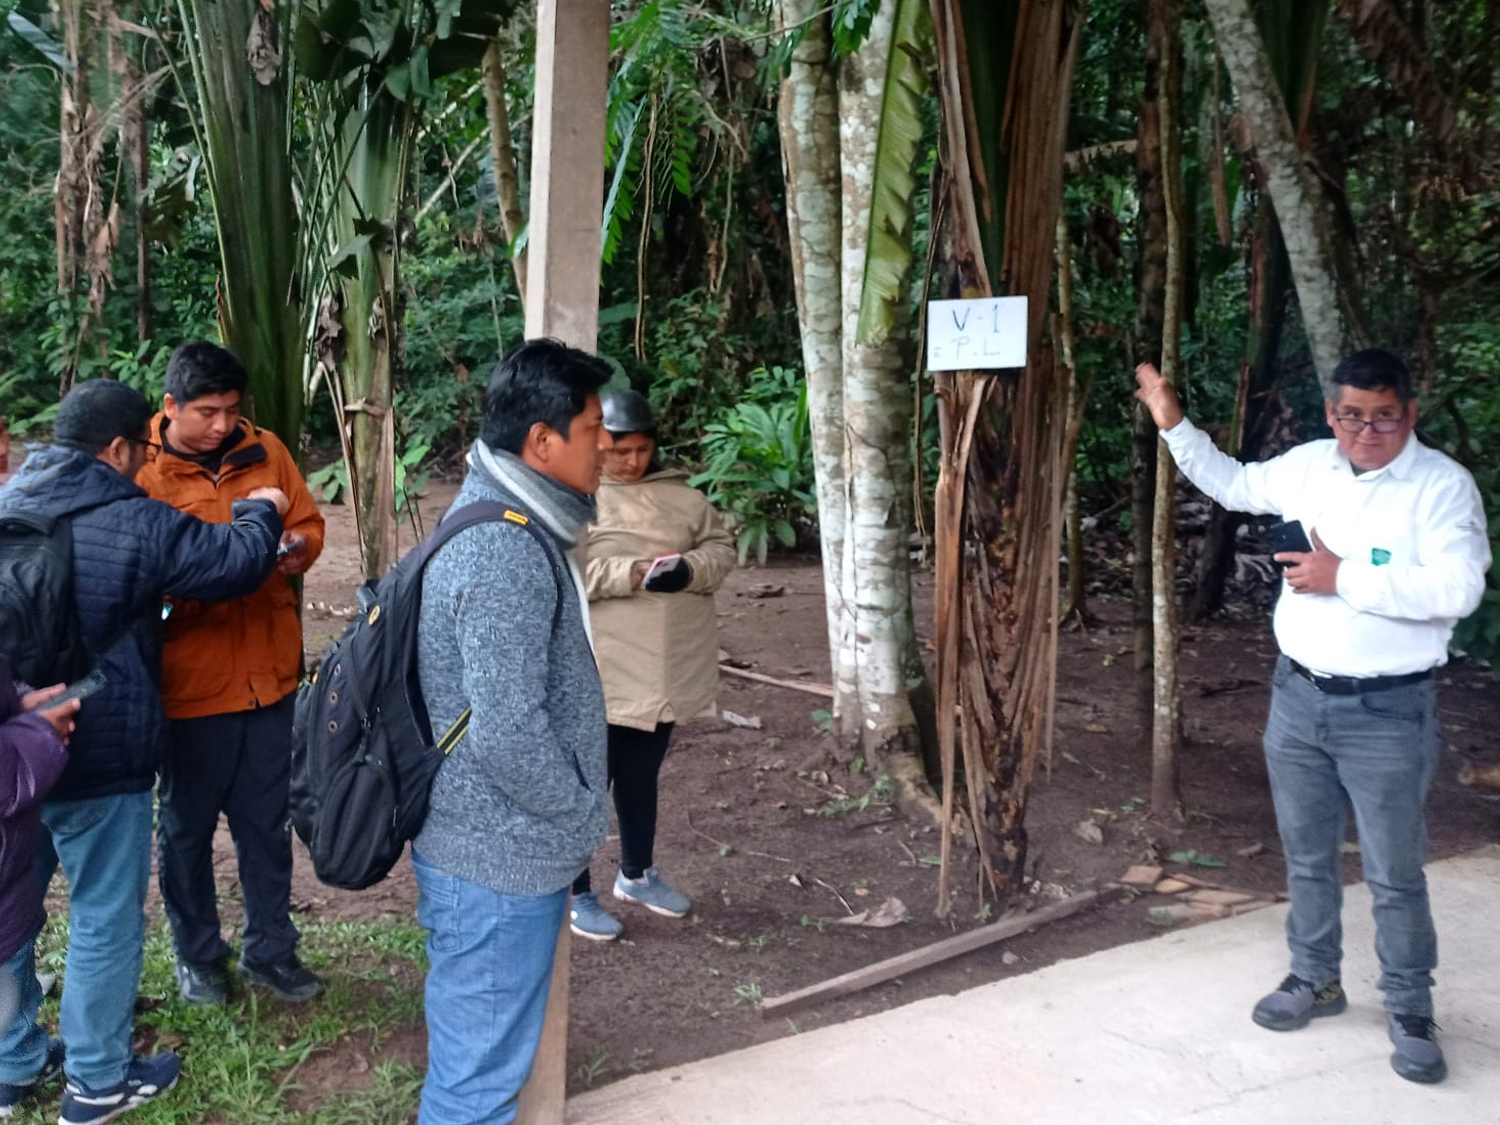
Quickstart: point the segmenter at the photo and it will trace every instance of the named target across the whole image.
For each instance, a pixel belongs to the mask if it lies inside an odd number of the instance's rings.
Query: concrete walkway
[[[1266,1032],[1249,1021],[1249,1008],[1286,972],[1282,906],[1197,926],[945,997],[940,997],[678,1068],[637,1076],[570,1100],[569,1125],[922,1125],[1063,1125],[1243,1123],[1247,1125],[1496,1125],[1500,1120],[1500,975],[1494,962],[1500,926],[1500,846],[1429,866],[1429,878],[1443,956],[1436,1004],[1451,1077],[1435,1088],[1413,1085],[1393,1074],[1378,990],[1369,895],[1363,885],[1346,888],[1344,982],[1351,1001],[1347,1012],[1293,1033]]]

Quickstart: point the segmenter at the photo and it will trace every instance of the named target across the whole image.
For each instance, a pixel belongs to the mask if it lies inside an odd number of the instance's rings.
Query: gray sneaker
[[[588,940],[603,942],[612,941],[621,935],[623,927],[620,921],[602,908],[595,893],[589,892],[574,895],[570,911],[570,928],[573,933]]]
[[[1410,1081],[1427,1084],[1442,1082],[1447,1073],[1446,1064],[1435,1034],[1437,1026],[1431,1017],[1393,1013],[1388,1016],[1388,1033],[1395,1050],[1391,1057],[1391,1065],[1398,1075]]]
[[[653,865],[644,871],[640,879],[628,879],[621,872],[617,877],[613,890],[615,898],[644,906],[655,913],[669,917],[680,918],[689,913],[692,907],[692,901],[662,880],[657,867]]]
[[[1311,983],[1295,975],[1288,975],[1277,989],[1260,1000],[1252,1011],[1252,1018],[1256,1024],[1275,1031],[1289,1031],[1303,1028],[1314,1018],[1335,1015],[1344,1011],[1347,1006],[1347,999],[1339,981],[1334,981],[1317,990]]]

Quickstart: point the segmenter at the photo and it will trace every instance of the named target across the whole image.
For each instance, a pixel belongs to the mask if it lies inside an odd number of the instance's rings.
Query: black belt
[[[1310,682],[1321,692],[1338,695],[1353,695],[1386,690],[1422,682],[1431,678],[1432,669],[1407,674],[1367,677],[1333,676],[1317,675],[1297,661],[1288,658],[1292,671]]]

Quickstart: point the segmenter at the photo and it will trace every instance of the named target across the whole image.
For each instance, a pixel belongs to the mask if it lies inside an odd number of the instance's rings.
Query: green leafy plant
[[[707,467],[688,481],[695,486],[706,486],[710,500],[733,519],[737,528],[737,547],[741,565],[752,555],[763,565],[773,540],[784,548],[793,548],[798,540],[797,522],[807,522],[816,510],[806,384],[795,371],[778,366],[753,372],[748,399],[733,405],[705,429],[703,444]]]
[[[858,797],[849,797],[832,800],[819,807],[819,815],[830,817],[853,811],[862,811],[868,808],[872,803],[878,806],[889,805],[894,797],[894,784],[888,775],[880,775],[866,792]]]
[[[1207,868],[1222,868],[1227,866],[1226,862],[1206,853],[1200,853],[1193,849],[1173,851],[1168,858],[1174,862]]]

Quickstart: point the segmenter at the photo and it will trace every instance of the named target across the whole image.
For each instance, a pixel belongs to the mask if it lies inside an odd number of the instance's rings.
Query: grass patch
[[[175,1089],[160,1102],[132,1112],[130,1119],[143,1125],[183,1125],[187,1122],[340,1125],[403,1125],[418,1102],[423,1073],[408,1059],[381,1054],[398,1035],[408,1042],[421,1034],[423,1014],[422,978],[426,968],[423,931],[413,923],[303,921],[299,955],[328,985],[324,994],[305,1005],[282,1004],[260,991],[239,987],[225,1006],[190,1005],[178,998],[173,972],[174,955],[165,922],[158,919],[148,930],[136,1022],[138,1050],[176,1050],[183,1058],[183,1076]],[[61,973],[66,958],[67,919],[51,916],[37,946],[40,971]],[[42,1125],[56,1120],[56,1086],[39,1099],[26,1102],[12,1121],[20,1125]],[[56,1029],[57,1001],[49,998],[41,1012],[42,1023]]]

